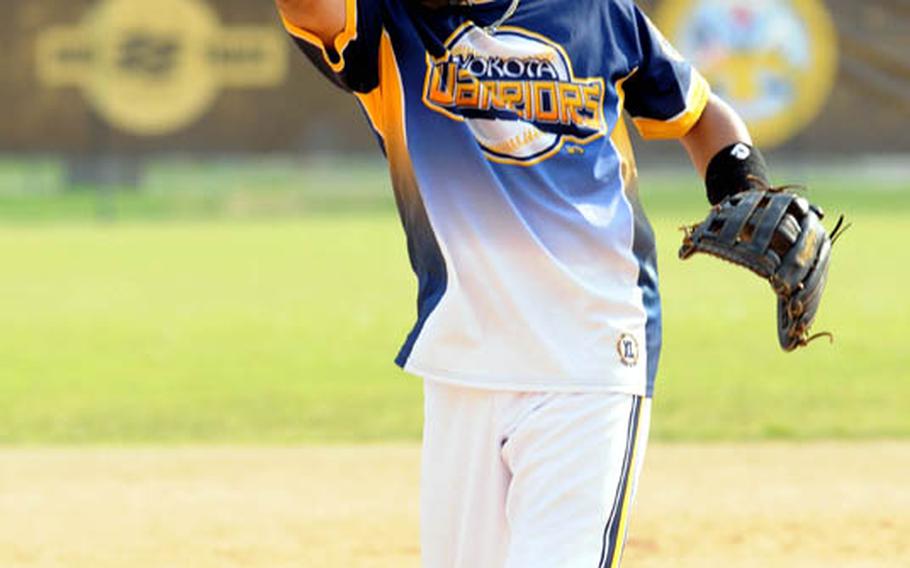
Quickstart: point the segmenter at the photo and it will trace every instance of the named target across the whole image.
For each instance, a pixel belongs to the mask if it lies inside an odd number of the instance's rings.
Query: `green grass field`
[[[414,316],[414,283],[405,257],[403,236],[387,193],[359,200],[355,190],[299,201],[306,191],[251,190],[240,181],[235,193],[169,194],[164,190],[117,194],[101,202],[92,194],[0,195],[0,444],[241,443],[362,442],[418,439],[422,399],[419,382],[402,374],[391,361]],[[679,225],[702,217],[705,209],[701,191],[684,189],[694,181],[645,180],[645,198],[659,237],[665,309],[665,343],[654,420],[654,437],[665,440],[852,438],[910,437],[910,350],[904,345],[910,331],[910,302],[902,285],[910,276],[907,253],[899,253],[910,217],[910,185],[900,180],[860,191],[845,180],[823,180],[811,195],[831,212],[845,211],[855,226],[836,247],[829,286],[816,329],[834,331],[838,339],[832,347],[822,340],[800,353],[782,354],[776,344],[772,293],[759,279],[713,259],[675,260]],[[386,185],[385,177],[371,169],[350,175],[372,188]],[[119,220],[105,224],[92,220],[101,209]]]

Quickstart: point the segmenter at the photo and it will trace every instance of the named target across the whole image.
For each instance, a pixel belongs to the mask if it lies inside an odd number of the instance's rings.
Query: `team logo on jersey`
[[[489,159],[499,162],[526,165],[537,163],[555,154],[569,141],[577,147],[606,135],[607,129],[603,108],[605,92],[603,79],[575,77],[570,59],[561,46],[538,34],[517,27],[502,27],[493,32],[485,31],[470,22],[458,28],[446,42],[447,54],[438,60],[428,55],[423,101],[427,106],[453,119],[466,122]]]
[[[283,83],[287,70],[287,43],[283,35],[272,26],[225,26],[219,20],[217,12],[204,0],[100,0],[91,7],[78,24],[52,26],[42,32],[37,41],[37,65],[39,78],[48,88],[77,87],[100,115],[115,127],[134,135],[151,136],[170,134],[191,124],[210,108],[223,88],[271,87]]]
[[[624,333],[619,338],[617,342],[617,349],[621,362],[628,367],[633,367],[638,363],[639,357],[639,350],[638,343],[634,336],[630,334]]]
[[[762,2],[751,0],[664,0],[655,14],[657,22],[675,45],[695,64],[711,83],[714,91],[732,104],[747,121],[757,141],[767,147],[778,145],[793,137],[817,116],[832,90],[836,74],[836,33],[829,14],[820,0],[766,0]]]

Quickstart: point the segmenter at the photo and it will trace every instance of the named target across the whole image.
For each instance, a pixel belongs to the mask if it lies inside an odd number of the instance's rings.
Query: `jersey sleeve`
[[[334,39],[331,45],[327,45],[316,35],[292,23],[282,13],[281,18],[285,28],[301,51],[310,59],[320,72],[338,86],[347,91],[367,93],[378,85],[379,46],[382,29],[382,0],[342,0],[345,2],[346,20],[344,28]]]
[[[638,69],[624,85],[625,95],[625,107],[638,131],[645,139],[678,139],[688,133],[702,115],[710,96],[710,87],[702,75],[676,51],[657,28],[635,5],[632,9],[634,31],[638,48]]]

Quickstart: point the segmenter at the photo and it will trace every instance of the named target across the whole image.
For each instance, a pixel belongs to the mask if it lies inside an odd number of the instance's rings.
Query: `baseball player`
[[[767,182],[764,163],[740,117],[711,93],[708,83],[676,52],[632,0],[277,0],[283,24],[301,50],[328,79],[357,98],[388,162],[413,269],[418,279],[417,321],[397,357],[397,364],[424,380],[425,408],[421,498],[422,564],[428,568],[586,568],[619,566],[632,503],[645,452],[661,338],[661,315],[654,238],[637,196],[636,170],[623,112],[646,139],[679,139],[706,182],[712,204],[757,180]]]

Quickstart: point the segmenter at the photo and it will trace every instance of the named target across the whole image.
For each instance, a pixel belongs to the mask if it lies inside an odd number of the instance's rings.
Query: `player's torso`
[[[632,171],[622,113],[622,81],[635,70],[622,46],[627,39],[613,32],[610,20],[617,3],[591,0],[522,0],[514,14],[495,28],[489,27],[508,10],[510,0],[499,0],[480,6],[432,11],[416,9],[402,0],[386,0],[378,90],[358,97],[382,139],[389,161],[416,272],[421,279],[420,320],[398,361],[417,374],[465,383],[508,388],[606,388],[644,394],[647,314],[638,280],[641,259],[635,255],[636,213],[627,193]]]

